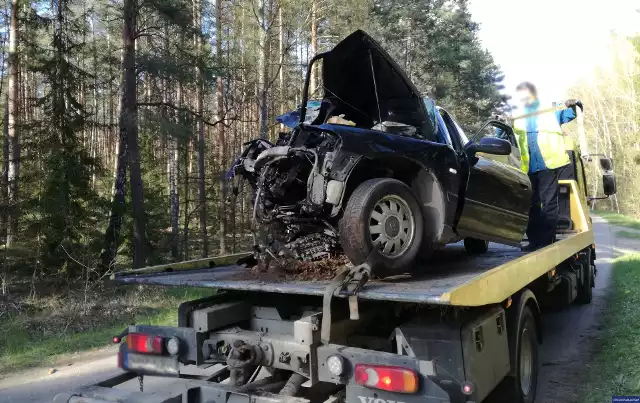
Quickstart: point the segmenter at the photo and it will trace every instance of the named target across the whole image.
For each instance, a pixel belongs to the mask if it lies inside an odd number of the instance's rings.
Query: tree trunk
[[[108,85],[108,105],[109,124],[107,132],[108,132],[108,137],[110,141],[115,140],[114,128],[115,126],[114,109],[114,92],[113,88],[114,76],[113,72],[112,63],[108,63],[108,70],[109,74]],[[107,29],[107,51],[110,55],[112,51],[111,44],[111,37],[109,29]],[[113,160],[114,166],[117,166],[118,153],[116,148],[116,152],[113,156]],[[114,168],[114,177],[117,176],[116,171],[117,168]],[[118,147],[119,141],[115,141],[116,147]]]
[[[173,133],[169,139],[169,153],[168,160],[169,182],[170,205],[171,225],[171,240],[170,245],[172,261],[177,261],[179,258],[179,250],[178,246],[179,238],[179,218],[180,210],[178,184],[178,167],[179,157],[178,140]],[[163,94],[164,102],[169,102],[169,90],[168,79],[163,79]],[[176,111],[176,123],[180,123],[179,113]],[[181,95],[178,93],[178,102],[180,102]],[[166,111],[164,111],[162,116],[166,115]],[[182,106],[178,103],[178,107]]]
[[[198,163],[198,207],[202,245],[202,257],[207,257],[209,252],[207,225],[207,211],[205,185],[206,174],[205,173],[205,131],[203,119],[204,107],[204,88],[202,72],[198,62],[195,69],[196,79],[196,107],[198,115],[197,124],[197,141]],[[194,0],[193,18],[193,22],[198,31],[194,36],[194,40],[197,51],[198,58],[202,57],[202,40],[200,35],[202,28],[201,9],[203,4],[198,0]],[[216,8],[218,7],[216,2]]]
[[[8,295],[8,265],[6,245],[8,231],[7,227],[8,219],[8,207],[9,203],[8,196],[8,182],[9,160],[9,142],[10,140],[8,134],[8,95],[6,95],[5,102],[3,128],[3,162],[1,184],[2,209],[0,218],[1,220],[0,235],[5,245],[5,249],[3,266],[2,289],[2,295]]]
[[[125,204],[126,190],[126,176],[128,156],[128,149],[127,132],[120,129],[118,141],[115,148],[116,157],[111,213],[105,236],[105,246],[101,255],[101,264],[103,273],[113,267],[119,246],[121,241],[120,236],[123,218]]]
[[[260,15],[260,27],[259,40],[260,48],[258,73],[259,97],[260,128],[259,129],[261,138],[267,138],[268,122],[268,105],[267,101],[268,95],[268,90],[267,75],[268,69],[269,47],[268,33],[269,25],[267,19],[267,3],[272,0],[261,0]]]
[[[122,79],[120,106],[118,151],[116,164],[113,203],[111,215],[105,236],[105,248],[102,255],[102,264],[104,268],[111,267],[115,259],[119,242],[125,199],[126,169],[128,162],[131,176],[131,189],[134,227],[133,248],[133,268],[143,267],[145,260],[146,247],[145,232],[145,219],[137,133],[137,105],[135,61],[136,10],[136,0],[124,0],[123,12],[124,20],[123,28]]]
[[[93,48],[92,50],[93,66],[93,72],[94,76],[93,83],[93,114],[97,123],[99,114],[98,107],[98,75],[97,71],[98,67],[98,61],[95,30],[95,23],[93,18],[89,18],[91,29],[91,40]],[[96,180],[96,173],[98,140],[99,134],[97,125],[91,126],[91,137],[90,148],[91,156],[94,161],[91,170],[91,187],[95,192]]]
[[[8,182],[9,160],[9,145],[10,139],[8,135],[8,129],[9,125],[8,120],[8,94],[5,98],[4,116],[3,123],[3,162],[0,193],[2,198],[2,211],[0,217],[1,222],[0,225],[0,237],[2,237],[3,243],[6,239],[7,233],[8,206],[9,204],[8,197]]]
[[[280,4],[278,12],[279,30],[279,73],[280,104],[280,109],[279,113],[283,115],[286,111],[286,90],[284,82],[284,69],[285,71],[284,63],[285,59],[284,38],[283,4]],[[283,125],[281,127],[284,131],[284,127]]]
[[[126,132],[126,136],[129,158],[132,212],[134,226],[133,237],[133,267],[138,268],[144,266],[146,259],[146,217],[144,206],[143,185],[141,175],[140,158],[138,141],[137,118],[136,64],[135,44],[137,7],[137,0],[124,0],[123,53],[123,77],[122,100],[120,119],[120,132]]]
[[[169,142],[169,151],[170,179],[169,177],[170,185],[171,220],[171,255],[173,260],[177,261],[179,258],[178,242],[179,238],[179,204],[178,181],[178,152],[177,141],[175,138],[171,138]]]
[[[312,57],[316,55],[318,50],[317,47],[317,0],[311,0],[311,47]],[[317,73],[318,66],[316,64],[311,71],[310,85],[310,89],[309,93],[311,97],[314,95],[317,89],[318,74]]]
[[[8,64],[9,68],[8,89],[8,126],[9,148],[8,191],[9,204],[7,222],[8,220],[8,232],[6,240],[6,248],[9,249],[14,242],[17,234],[17,225],[19,213],[18,200],[20,161],[19,118],[19,82],[18,36],[19,29],[18,24],[19,3],[18,0],[12,0],[11,16],[10,23]]]
[[[224,124],[218,124],[216,128],[219,146],[219,153],[218,160],[220,167],[219,183],[221,198],[219,208],[219,253],[223,255],[226,254],[226,246],[227,222],[226,216],[227,188],[224,172],[227,153],[227,148],[225,136],[225,128]],[[216,0],[216,31],[217,35],[216,48],[216,55],[219,61],[222,59],[222,4],[221,0]],[[217,119],[221,120],[225,118],[224,105],[223,78],[218,74],[217,81]]]
[[[185,152],[184,161],[185,159],[184,182],[184,189],[183,193],[184,197],[184,211],[183,216],[184,216],[183,239],[183,259],[188,260],[190,256],[189,245],[189,222],[191,213],[189,209],[190,205],[190,182],[192,170],[191,143],[192,145],[191,139],[186,139],[184,148]],[[179,83],[178,99],[181,100],[182,84]]]

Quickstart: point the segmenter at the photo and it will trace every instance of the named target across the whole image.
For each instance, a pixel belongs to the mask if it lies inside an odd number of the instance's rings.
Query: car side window
[[[472,138],[472,142],[480,142],[483,138],[488,137],[497,138],[508,141],[511,145],[511,154],[507,156],[486,155],[486,158],[508,164],[519,169],[521,168],[521,156],[513,130],[509,126],[499,122],[491,121],[485,124]]]
[[[483,127],[474,138],[474,141],[478,141],[484,137],[493,137],[508,141],[512,147],[518,148],[518,143],[515,135],[511,129],[503,129],[498,127],[494,127],[490,125]]]
[[[487,124],[478,132],[473,136],[473,141],[477,142],[486,137],[493,137],[505,140],[511,142],[512,147],[519,148],[514,134],[511,129],[505,129],[491,125],[492,124]]]
[[[464,132],[457,123],[449,114],[446,110],[440,108],[439,110],[441,118],[442,118],[447,128],[454,147],[457,151],[462,151],[464,145],[468,143],[469,141]]]
[[[507,135],[505,131],[501,128],[497,128],[490,124],[487,124],[481,128],[473,137],[473,142],[478,142],[484,138],[488,137],[501,138],[499,139],[509,140]]]
[[[451,135],[443,119],[440,114],[436,114],[437,125],[438,125],[439,138],[442,137],[445,143],[450,146],[453,147],[452,138],[451,140]]]
[[[455,120],[451,118],[453,124],[456,128],[459,134],[462,141],[462,144],[463,146],[469,142],[469,140],[465,134],[464,131],[458,124]]]

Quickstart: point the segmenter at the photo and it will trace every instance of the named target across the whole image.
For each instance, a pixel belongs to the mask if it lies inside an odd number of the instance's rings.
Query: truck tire
[[[416,197],[411,189],[401,181],[389,178],[375,178],[361,183],[350,196],[339,224],[340,238],[343,250],[352,263],[357,265],[369,261],[373,274],[382,277],[409,272],[423,242],[423,216]],[[380,248],[374,255],[374,247]]]
[[[502,391],[506,401],[516,403],[533,403],[536,396],[539,368],[538,344],[536,322],[530,307],[525,304],[517,318],[512,318],[518,321],[509,325],[508,330],[510,333],[510,349],[512,349],[512,375],[505,377],[504,384]]]
[[[467,253],[472,254],[482,254],[488,252],[488,246],[489,242],[487,241],[474,238],[464,238],[464,246]]]
[[[594,276],[594,266],[588,259],[588,263],[583,264],[581,269],[582,271],[582,278],[584,280],[580,283],[578,285],[576,300],[577,304],[591,304],[593,296]]]

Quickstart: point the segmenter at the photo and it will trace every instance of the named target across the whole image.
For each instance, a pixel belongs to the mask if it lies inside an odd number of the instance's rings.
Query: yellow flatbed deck
[[[482,306],[502,302],[573,255],[593,244],[594,236],[583,204],[576,197],[571,197],[571,215],[576,232],[559,236],[558,242],[532,253],[523,253],[517,248],[491,244],[487,253],[480,255],[468,255],[461,244],[448,245],[423,267],[411,268],[412,275],[397,276],[381,280],[370,280],[358,294],[358,298],[368,300],[381,300],[439,305],[468,306]],[[240,274],[247,269],[237,264],[209,267],[206,260],[176,264],[170,272],[146,269],[115,274],[114,281],[124,284],[152,284],[156,285],[206,287],[228,290],[322,296],[329,281],[289,281],[248,279]],[[578,193],[575,181],[562,181],[571,185],[572,196]]]
[[[461,245],[457,244],[446,247],[424,269],[416,268],[414,274],[369,281],[357,296],[362,299],[420,303],[440,305],[481,306],[503,301],[534,280],[543,275],[560,263],[592,242],[591,232],[569,236],[548,247],[533,253],[525,254],[518,249],[499,245],[490,245],[490,251],[482,255],[469,256]],[[238,279],[246,268],[238,264],[217,267],[161,273],[129,274],[116,275],[114,281],[124,284],[152,284],[156,285],[206,287],[229,290],[322,296],[329,281],[273,281]]]

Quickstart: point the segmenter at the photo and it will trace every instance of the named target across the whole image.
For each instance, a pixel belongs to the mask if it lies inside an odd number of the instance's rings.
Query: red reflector
[[[161,354],[163,351],[163,338],[160,336],[150,336],[145,334],[139,333],[130,333],[126,339],[128,348],[133,351],[141,353],[152,353]]]
[[[355,377],[356,383],[367,387],[402,393],[415,393],[418,389],[418,378],[416,372],[410,369],[400,367],[357,364],[355,368]]]

